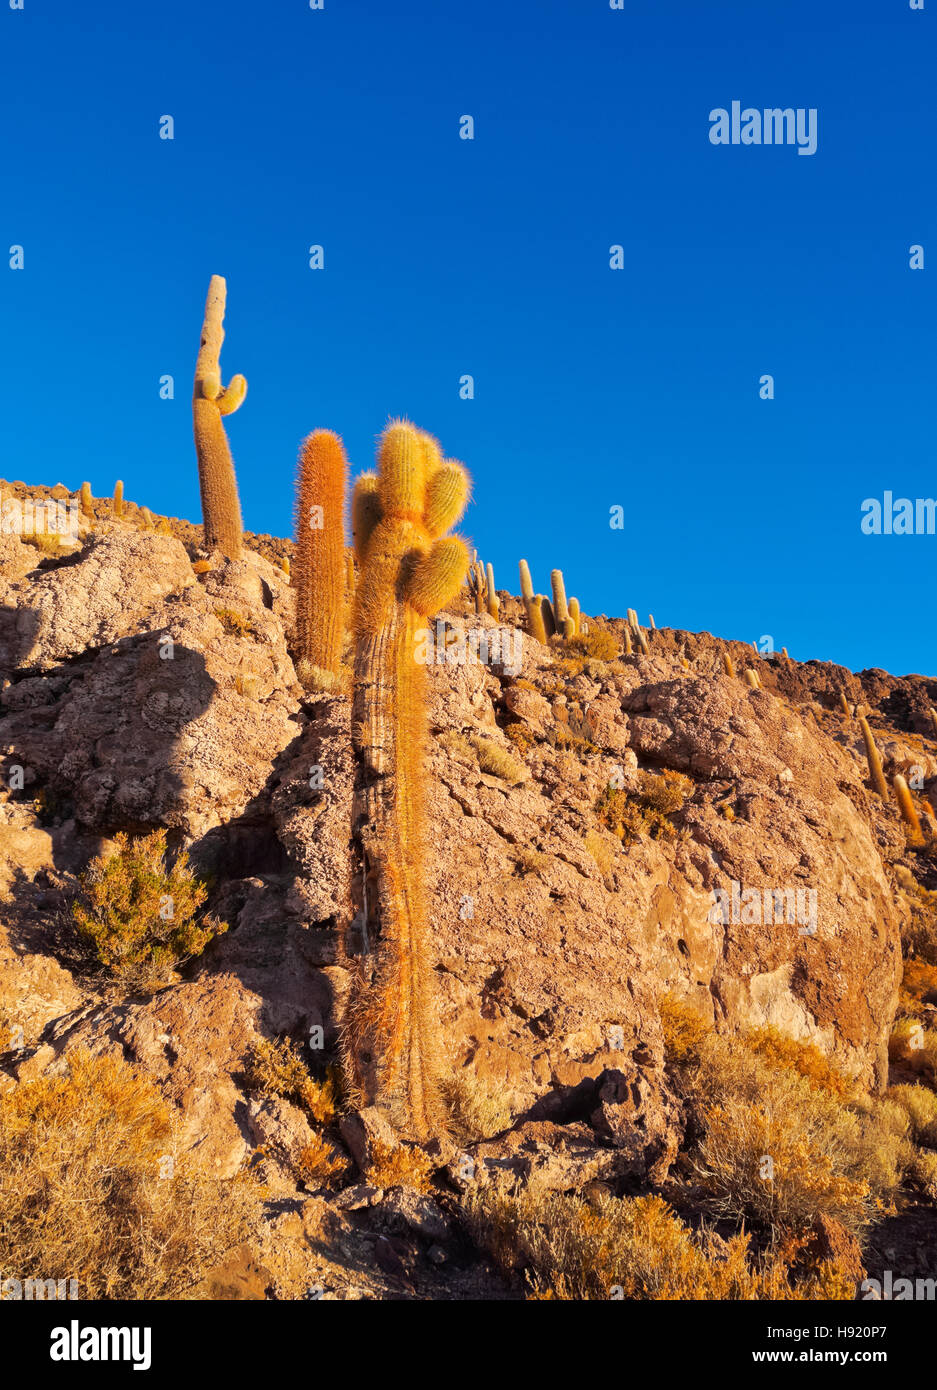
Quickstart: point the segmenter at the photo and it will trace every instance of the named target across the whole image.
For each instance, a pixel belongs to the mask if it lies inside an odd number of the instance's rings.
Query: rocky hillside
[[[700,1140],[672,1021],[691,1019],[713,1039],[779,1038],[826,1062],[862,1113],[889,1100],[891,1085],[928,1093],[929,1043],[895,1050],[895,1013],[930,1037],[928,890],[937,886],[929,817],[937,790],[936,680],[759,656],[742,644],[665,628],[647,633],[649,652],[601,660],[556,638],[545,646],[524,633],[519,666],[456,659],[431,666],[431,926],[452,1135],[426,1152],[400,1144],[378,1113],[353,1111],[339,1096],[318,1114],[307,1088],[279,1075],[298,1060],[320,1100],[330,1086],[349,977],[352,756],[350,696],[305,692],[292,663],[288,543],[247,536],[241,559],[201,555],[198,528],[96,506],[75,544],[38,544],[0,535],[0,1027],[0,1093],[65,1076],[76,1049],[130,1064],[170,1108],[176,1157],[190,1172],[228,1184],[247,1171],[265,1186],[239,1242],[191,1281],[196,1293],[242,1297],[523,1297],[525,1263],[501,1260],[472,1194],[490,1178],[507,1175],[518,1191],[606,1201],[662,1193],[692,1230],[714,1213],[693,1147]],[[107,862],[162,829],[170,862],[182,850],[207,895],[198,918],[210,940],[155,984],[103,966],[76,927],[75,912]],[[926,1166],[907,1160],[855,1243],[848,1219],[816,1217],[812,1238],[874,1269],[876,1241],[933,1238]],[[907,778],[925,829],[911,836],[896,804],[873,791],[858,716],[866,715],[888,778]],[[498,626],[467,595],[436,621],[457,653],[467,635]],[[926,987],[902,996],[902,942]],[[520,602],[502,591],[500,625],[523,627]],[[588,626],[623,643],[625,622],[595,615]]]

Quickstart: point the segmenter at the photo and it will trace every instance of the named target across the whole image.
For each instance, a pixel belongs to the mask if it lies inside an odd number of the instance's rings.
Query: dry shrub
[[[540,876],[550,867],[551,857],[546,853],[521,845],[515,845],[510,848],[511,855],[522,877],[532,874]]]
[[[349,1160],[337,1147],[319,1134],[315,1134],[307,1145],[300,1151],[295,1164],[297,1175],[309,1185],[318,1184],[324,1187],[329,1185],[347,1174],[350,1168]]]
[[[643,772],[638,773],[638,787],[632,790],[605,788],[596,805],[596,814],[601,823],[627,845],[644,836],[666,840],[674,840],[677,831],[669,818],[683,807],[695,789],[693,781],[678,772],[667,769],[660,775]]]
[[[937,1030],[926,1027],[917,1018],[905,1016],[896,1020],[889,1041],[888,1048],[890,1060],[922,1074],[933,1083],[937,1078]]]
[[[225,607],[218,607],[213,610],[215,616],[221,624],[226,633],[238,637],[244,637],[252,632],[252,624],[250,620],[235,610]]]
[[[431,1188],[431,1177],[435,1166],[433,1160],[418,1147],[407,1145],[390,1146],[376,1140],[371,1147],[371,1162],[364,1176],[367,1182],[375,1187],[384,1188],[403,1186],[422,1192],[428,1192]]]
[[[886,1094],[886,1099],[898,1104],[907,1116],[914,1142],[932,1149],[937,1149],[937,1095],[929,1088],[915,1084],[902,1084],[890,1088]]]
[[[899,865],[898,880],[907,898],[910,909],[910,921],[903,933],[902,942],[903,954],[909,958],[906,962],[906,972],[913,959],[933,967],[937,965],[937,891],[926,890],[905,867]]]
[[[514,721],[507,724],[504,728],[505,735],[514,745],[522,756],[526,754],[534,744],[534,739],[528,727],[520,721]]]
[[[586,634],[576,635],[569,639],[567,647],[570,652],[587,659],[606,662],[615,660],[621,654],[621,646],[613,634],[601,629],[593,628]]]
[[[288,1038],[271,1040],[261,1039],[253,1044],[246,1067],[244,1081],[247,1089],[263,1095],[276,1096],[293,1101],[304,1108],[317,1123],[330,1123],[337,1117],[340,1101],[337,1069],[329,1068],[324,1079],[318,1080],[311,1075],[296,1045]]]
[[[527,768],[510,753],[492,740],[479,735],[473,735],[469,741],[475,752],[479,766],[482,772],[499,778],[511,784],[518,784],[530,777]]]
[[[667,994],[661,998],[658,1004],[666,1061],[676,1063],[699,1062],[701,1050],[712,1034],[712,1027],[709,1021],[675,995]]]
[[[115,977],[138,989],[154,989],[175,979],[179,964],[201,953],[212,937],[228,929],[226,924],[200,914],[207,896],[207,885],[190,871],[186,854],[180,854],[170,869],[166,862],[166,832],[161,830],[132,841],[122,831],[114,837],[115,852],[108,857],[98,856],[81,877],[81,894],[71,905],[72,918],[81,937],[91,946],[99,964]]]
[[[770,1256],[753,1259],[746,1233],[724,1242],[707,1231],[691,1232],[658,1195],[623,1199],[601,1197],[593,1205],[571,1195],[539,1194],[534,1187],[514,1194],[493,1183],[474,1188],[462,1206],[471,1234],[506,1271],[523,1270],[534,1298],[573,1300],[731,1300],[852,1298],[853,1280],[828,1263],[793,1285],[790,1268],[802,1244],[793,1240]]]
[[[175,1157],[170,1110],[154,1086],[116,1056],[95,1057],[78,1048],[67,1055],[68,1074],[22,1082],[0,1098],[0,1277],[76,1278],[82,1299],[179,1299],[247,1235],[251,1218],[257,1215],[262,1191],[247,1173],[227,1182],[200,1176]]]
[[[714,1036],[701,1047],[700,1064],[688,1087],[702,1136],[692,1160],[696,1174],[705,1191],[707,1208],[721,1216],[750,1221],[771,1232],[806,1230],[818,1215],[825,1214],[856,1233],[882,1211],[899,1184],[907,1155],[907,1142],[895,1131],[894,1116],[870,1103],[848,1106],[837,1093],[784,1060],[779,1049],[769,1048],[767,1060],[744,1039],[728,1041]]]
[[[749,1030],[744,1035],[744,1045],[774,1068],[792,1068],[813,1087],[844,1101],[851,1099],[856,1091],[855,1084],[836,1068],[815,1044],[791,1038],[770,1025]]]
[[[917,959],[905,959],[900,995],[900,1006],[903,1012],[923,1017],[928,1011],[927,1006],[937,1003],[937,966],[927,964]]]

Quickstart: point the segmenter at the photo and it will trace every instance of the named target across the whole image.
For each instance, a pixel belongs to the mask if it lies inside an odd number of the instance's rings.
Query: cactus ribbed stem
[[[364,1104],[379,1106],[403,1135],[424,1140],[443,1128],[426,884],[427,679],[425,667],[417,660],[418,638],[428,618],[457,595],[469,563],[462,539],[442,536],[439,528],[458,519],[449,508],[430,508],[434,477],[443,465],[435,442],[406,422],[392,422],[381,439],[378,496],[381,514],[369,536],[355,598],[355,679],[352,722],[356,775],[352,831],[359,862],[351,888],[361,942],[346,1021],[344,1054],[350,1088]]]
[[[493,565],[490,561],[486,566],[486,605],[488,614],[497,621],[500,613],[500,603],[495,588]]]
[[[207,296],[193,391],[193,419],[200,485],[205,545],[208,550],[217,548],[230,557],[236,557],[241,551],[243,539],[241,515],[233,461],[222,418],[239,408],[246,394],[247,384],[243,376],[234,376],[226,389],[222,390],[220,356],[224,335],[223,324],[226,299],[226,284],[223,277],[212,276]]]
[[[623,634],[623,645],[624,655],[629,656],[633,654],[633,648],[631,631],[630,627],[626,625]]]
[[[937,710],[930,706],[929,712],[932,723],[934,737],[937,738]]]
[[[748,685],[753,689],[757,690],[761,688],[758,679],[757,674],[750,668],[745,670],[744,677]]]
[[[882,762],[869,725],[865,717],[861,717],[859,722],[865,746],[871,781],[876,792],[883,800],[888,801],[888,790],[882,767]]]
[[[730,654],[724,651],[722,654],[725,673],[730,677],[735,677],[736,674],[733,660]]]
[[[80,510],[83,515],[88,518],[93,518],[93,500],[90,483],[82,482],[80,492]]]
[[[895,774],[893,778],[893,785],[901,816],[909,830],[909,839],[912,844],[923,844],[923,838],[920,820],[906,780],[901,774]]]
[[[549,598],[543,595],[538,595],[536,601],[538,601],[540,606],[542,619],[547,639],[555,635],[557,628],[554,610]]]
[[[568,616],[568,608],[566,598],[564,581],[562,571],[554,568],[551,572],[551,585],[553,597],[553,610],[555,623],[557,630],[562,631],[565,625],[565,621]]]
[[[348,465],[341,437],[328,430],[316,430],[305,439],[301,448],[296,483],[293,586],[296,590],[295,635],[297,654],[302,667],[301,678],[314,688],[327,689],[334,685],[340,669],[343,642],[345,570],[344,513]]]
[[[581,616],[578,598],[572,596],[569,600],[568,607],[569,616],[573,621],[574,626],[573,635],[579,635],[580,631]]]
[[[852,718],[852,713],[851,708],[844,692],[840,691],[839,693],[839,697],[842,709],[847,718]]]
[[[526,560],[522,559],[519,562],[519,569],[521,592],[522,598],[526,608],[533,601],[534,593],[530,571]]]
[[[124,490],[122,481],[118,480],[115,485],[112,502],[112,508],[114,516],[119,518],[123,516],[124,505],[123,504],[124,500],[123,496]]]

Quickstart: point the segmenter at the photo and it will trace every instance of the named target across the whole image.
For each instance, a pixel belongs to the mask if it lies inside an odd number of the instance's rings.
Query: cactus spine
[[[881,759],[870,728],[866,718],[862,717],[859,722],[865,746],[870,775],[874,789],[883,800],[888,801],[888,790],[882,767]]]
[[[114,490],[112,502],[112,508],[114,516],[119,518],[123,516],[123,484],[122,480],[117,480]]]
[[[83,515],[88,518],[93,518],[93,500],[90,483],[82,482],[80,492],[80,510]]]
[[[226,281],[216,274],[210,281],[196,366],[193,394],[193,418],[206,550],[217,548],[230,557],[238,556],[242,546],[242,522],[233,461],[222,418],[238,409],[246,396],[247,384],[243,376],[235,375],[223,391],[221,381],[220,354],[224,336],[223,324],[226,299]]]
[[[296,487],[293,585],[296,589],[295,639],[302,680],[317,689],[328,689],[336,683],[341,662],[344,620],[345,553],[344,548],[344,512],[348,461],[341,438],[329,430],[316,430],[304,440],[300,454]]]
[[[895,774],[893,778],[893,785],[901,815],[909,831],[909,841],[914,845],[922,845],[924,838],[922,832],[920,820],[906,780],[901,774]]]
[[[555,568],[551,573],[551,585],[553,597],[553,610],[556,629],[560,631],[564,629],[568,612],[563,575],[561,570]]]
[[[437,443],[407,422],[394,421],[381,438],[374,521],[363,555],[354,608],[355,678],[352,723],[356,773],[352,832],[359,863],[351,887],[360,943],[346,1020],[344,1052],[349,1084],[361,1102],[379,1106],[402,1134],[423,1139],[441,1128],[432,962],[429,957],[425,829],[426,667],[417,660],[417,637],[427,618],[455,598],[466,574],[468,554],[462,538],[443,535],[460,517],[468,496],[468,479],[460,464],[442,461]]]

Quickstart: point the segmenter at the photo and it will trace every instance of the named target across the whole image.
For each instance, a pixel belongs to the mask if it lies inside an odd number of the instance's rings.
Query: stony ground
[[[681,1143],[680,1108],[666,1078],[658,1000],[677,995],[727,1035],[761,1023],[814,1043],[866,1088],[888,1085],[888,1044],[902,973],[901,938],[911,920],[906,876],[933,888],[936,860],[909,847],[898,811],[871,791],[859,724],[839,703],[867,713],[885,764],[937,795],[936,680],[760,656],[743,644],[663,628],[649,634],[650,654],[597,662],[524,638],[522,666],[441,663],[433,668],[430,865],[439,1003],[456,1119],[452,1141],[438,1149],[433,1193],[364,1181],[380,1117],[348,1115],[329,1135],[348,1163],[342,1181],[327,1187],[298,1178],[295,1159],[318,1132],[302,1106],[245,1085],[245,1062],[257,1039],[323,1035],[326,1063],[334,1050],[348,981],[342,946],[347,917],[352,758],[347,697],[306,694],[290,660],[289,542],[249,536],[243,558],[198,571],[200,529],[179,521],[145,523],[131,503],[119,522],[100,501],[77,546],[39,547],[0,535],[0,1024],[8,1035],[0,1086],[53,1071],[71,1046],[117,1052],[156,1080],[177,1111],[183,1145],[211,1175],[228,1178],[259,1153],[270,1197],[253,1239],[206,1280],[211,1297],[517,1298],[521,1294],[470,1243],[456,1214],[465,1158],[557,1191],[642,1190],[664,1181]],[[130,994],[88,970],[68,931],[69,909],[84,868],[119,833],[160,829],[212,880],[212,910],[229,928],[169,986],[150,994]],[[666,771],[688,778],[667,835],[622,836],[601,803],[608,784],[638,798],[644,774]],[[817,890],[815,924],[710,921],[714,889],[744,887]],[[875,1236],[880,1259],[900,1241],[932,1251],[933,1209],[921,1203]],[[440,620],[454,639],[495,629],[467,597]],[[502,593],[501,623],[521,625],[519,601]],[[624,623],[596,616],[589,624],[622,638]],[[756,668],[762,690],[740,678]]]

